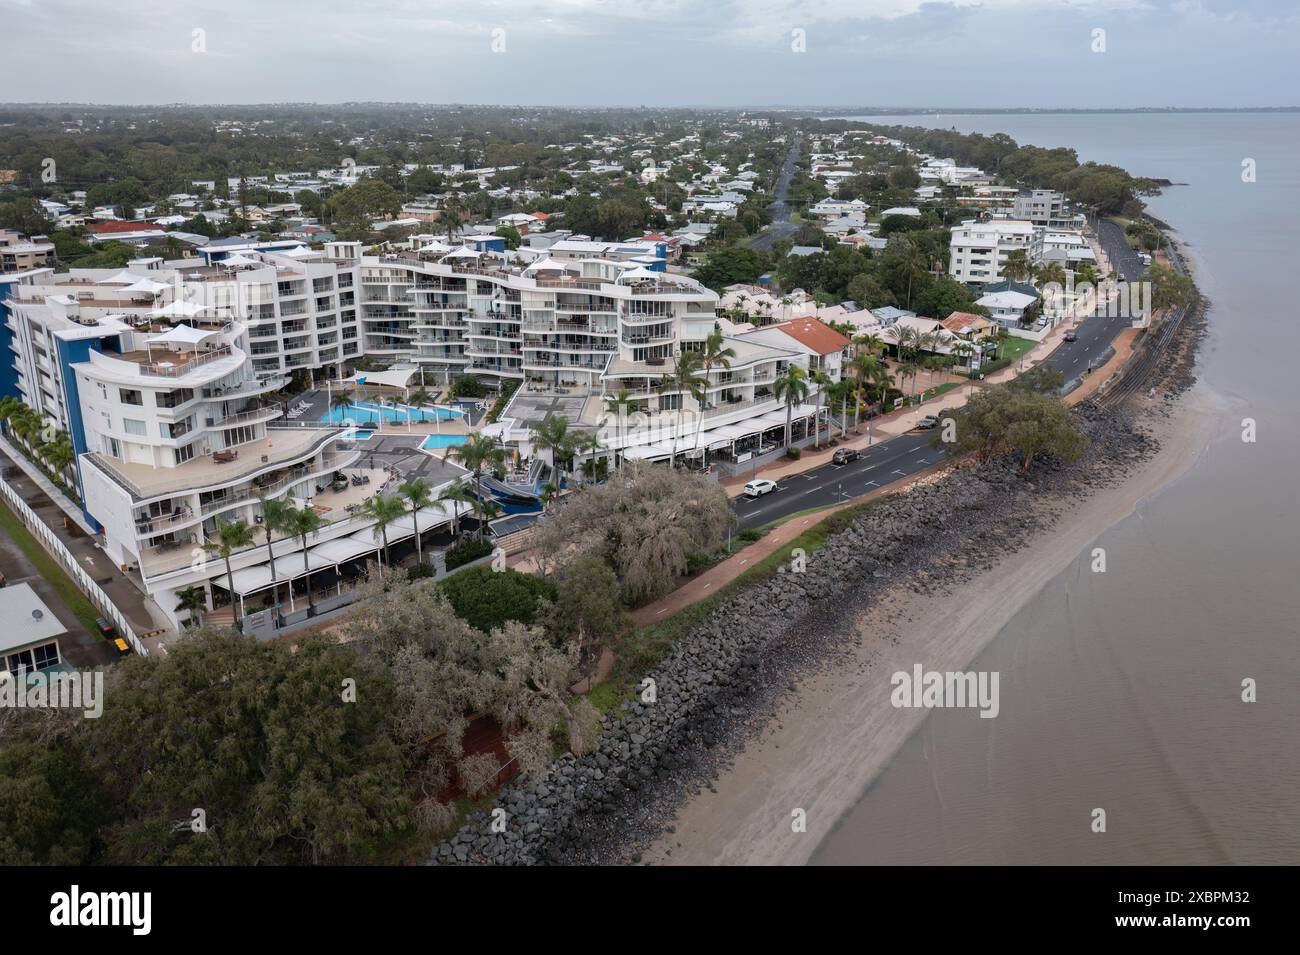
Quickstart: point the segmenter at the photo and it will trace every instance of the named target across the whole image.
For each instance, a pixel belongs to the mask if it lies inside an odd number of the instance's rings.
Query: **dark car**
[[[1063,338],[1064,342],[1077,342],[1077,334],[1075,330],[1071,329],[1066,331]]]
[[[844,465],[861,458],[861,453],[858,449],[845,447],[836,449],[832,458],[832,463],[836,465]]]

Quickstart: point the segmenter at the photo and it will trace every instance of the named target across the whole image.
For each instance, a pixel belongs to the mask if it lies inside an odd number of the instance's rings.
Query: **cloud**
[[[308,4],[256,0],[117,0],[109,5],[68,0],[0,0],[0,60],[6,64],[6,98],[18,101],[237,102],[380,100],[544,104],[723,105],[771,104],[991,106],[1198,105],[1280,105],[1299,84],[1300,68],[1288,47],[1298,16],[1290,0],[569,0],[319,0]],[[1105,57],[1090,53],[1091,29],[1101,27],[1109,34]],[[191,33],[206,29],[206,55],[191,52]],[[806,36],[806,53],[792,50],[791,30]],[[504,52],[493,52],[493,30],[504,30]]]

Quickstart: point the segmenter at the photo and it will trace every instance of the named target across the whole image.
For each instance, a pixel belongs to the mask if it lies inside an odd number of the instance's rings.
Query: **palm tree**
[[[1008,253],[1003,271],[1006,276],[1013,281],[1022,282],[1030,276],[1031,270],[1026,249],[1014,249]]]
[[[615,415],[618,422],[618,433],[620,441],[626,437],[625,433],[626,415],[627,410],[634,407],[636,403],[627,388],[623,388],[611,395],[605,396],[606,411]],[[616,452],[615,457],[615,467],[618,462]]]
[[[814,438],[814,449],[820,449],[820,413],[826,388],[833,383],[831,377],[823,370],[819,369],[810,376],[811,382],[817,385],[815,400],[816,408]]]
[[[846,438],[847,417],[847,403],[850,396],[856,394],[857,386],[852,380],[844,379],[832,384],[828,390],[828,394],[831,404],[838,401],[841,405],[840,437],[842,441]]]
[[[736,357],[735,349],[724,345],[724,337],[715,323],[714,331],[707,336],[703,349],[700,353],[700,369],[705,380],[705,390],[709,386],[709,374],[715,367],[719,368],[730,369],[732,359]],[[696,438],[696,444],[698,448],[703,419],[702,412],[697,423]],[[707,390],[704,394],[704,400],[707,404]]]
[[[340,392],[331,396],[330,403],[331,410],[335,410],[340,411],[345,417],[349,412],[355,403],[350,393],[344,392]]]
[[[454,537],[458,536],[460,510],[458,505],[463,504],[473,507],[477,498],[466,482],[456,481],[444,489],[438,496],[437,501],[448,505],[452,515],[452,532]]]
[[[481,476],[485,465],[494,470],[504,467],[506,460],[506,451],[498,439],[480,434],[471,435],[463,444],[454,446],[449,450],[448,457],[457,460],[462,466],[473,472],[476,496],[481,500],[484,496],[481,483]],[[482,537],[482,525],[477,536]]]
[[[233,583],[233,571],[230,560],[232,554],[254,545],[255,535],[252,526],[242,521],[226,522],[219,521],[216,538],[203,544],[203,550],[220,556],[224,560],[231,603],[231,607],[236,629],[242,631],[242,621],[236,612],[236,594]]]
[[[179,601],[175,609],[175,613],[189,612],[197,626],[202,626],[203,615],[207,610],[207,597],[203,588],[196,586],[190,586],[177,591],[175,595]]]
[[[849,361],[849,367],[856,381],[859,397],[855,403],[854,424],[854,431],[858,431],[861,399],[865,392],[865,384],[876,374],[876,370],[884,366],[877,355],[861,352]]]
[[[913,397],[915,393],[914,387],[916,376],[920,369],[920,364],[913,358],[909,358],[899,366],[899,374],[905,384],[909,378],[912,380],[913,388],[909,389],[909,397]]]
[[[904,361],[918,349],[921,335],[917,329],[911,326],[895,325],[893,327],[897,356],[900,362]]]
[[[272,543],[274,533],[284,529],[284,523],[289,513],[295,510],[292,504],[284,499],[267,498],[261,495],[257,495],[262,517],[262,524],[272,580],[276,580],[277,575]]]
[[[568,420],[560,415],[550,414],[535,428],[531,430],[529,441],[534,450],[549,452],[557,486],[562,485],[564,472],[562,465],[570,460],[576,452],[577,436],[569,431]]]
[[[866,333],[853,338],[853,343],[857,348],[857,354],[865,353],[875,355],[880,355],[886,350],[887,345],[876,333]]]
[[[422,545],[418,520],[418,513],[421,509],[430,505],[433,501],[431,485],[427,480],[421,477],[415,477],[403,483],[398,489],[398,494],[405,498],[410,504],[412,512],[417,553],[417,563],[423,563],[422,556]]]
[[[303,557],[309,616],[314,616],[314,601],[310,578],[310,565],[307,544],[308,536],[317,533],[325,522],[312,508],[291,508],[284,518],[283,527],[286,532],[297,538],[301,546]]]
[[[871,372],[871,382],[878,390],[879,407],[883,413],[888,390],[895,382],[894,376],[890,373],[887,366],[879,362]]]
[[[794,406],[804,401],[808,397],[809,389],[807,372],[800,366],[793,364],[788,364],[785,371],[778,375],[774,383],[774,391],[777,398],[784,400],[786,408],[785,443],[787,448],[791,447],[792,431],[792,414]]]
[[[374,537],[377,540],[382,538],[385,565],[392,566],[387,531],[387,527],[406,513],[406,505],[401,498],[394,496],[387,497],[377,494],[367,499],[362,506],[362,514],[375,522]]]
[[[578,435],[577,449],[579,454],[589,455],[587,460],[582,462],[582,473],[584,478],[588,478],[594,484],[600,475],[600,461],[596,456],[606,448],[600,441],[600,434],[594,431],[589,434]]]
[[[976,346],[969,341],[961,340],[953,344],[953,354],[959,359],[964,360],[966,364],[969,364],[969,358],[976,350]]]
[[[433,405],[435,403],[433,394],[424,388],[421,387],[409,395],[406,403],[412,407],[419,409]]]
[[[694,351],[684,351],[676,356],[672,371],[661,380],[658,391],[662,394],[668,392],[677,394],[680,402],[682,393],[689,394],[701,408],[708,381],[701,373],[703,359],[701,353]],[[678,429],[674,427],[669,466],[675,468],[675,454],[678,441]],[[679,421],[681,408],[679,406]]]
[[[43,447],[43,453],[47,461],[57,474],[62,474],[72,464],[76,456],[70,438],[66,432],[60,430],[52,442]]]

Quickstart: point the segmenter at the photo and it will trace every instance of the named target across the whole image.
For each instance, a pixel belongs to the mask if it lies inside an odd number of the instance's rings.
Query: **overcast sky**
[[[0,0],[0,60],[6,74],[0,97],[10,102],[225,103],[384,101],[559,105],[740,106],[744,105],[997,107],[1278,106],[1300,103],[1300,1],[1292,0],[530,0]]]

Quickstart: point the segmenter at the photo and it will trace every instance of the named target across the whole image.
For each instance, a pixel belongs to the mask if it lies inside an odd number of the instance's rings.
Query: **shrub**
[[[476,538],[471,538],[462,541],[447,549],[445,553],[446,569],[450,571],[488,555],[493,552],[493,545],[486,540],[480,540]]]
[[[507,569],[498,572],[486,566],[472,568],[444,580],[439,584],[458,616],[473,626],[485,632],[501,627],[508,621],[513,620],[526,624],[534,623],[539,599],[555,600],[556,588],[543,578]]]
[[[486,387],[477,379],[469,375],[464,375],[456,378],[452,383],[450,390],[451,397],[455,398],[468,397],[483,397],[486,393]]]
[[[496,422],[517,389],[519,383],[513,379],[508,379],[503,382],[498,396],[486,418],[487,424]]]
[[[760,540],[763,536],[763,532],[756,528],[747,528],[740,531],[737,538],[744,543],[752,543]]]
[[[786,456],[791,459],[798,460],[801,456],[801,448],[791,446],[786,449]]]

